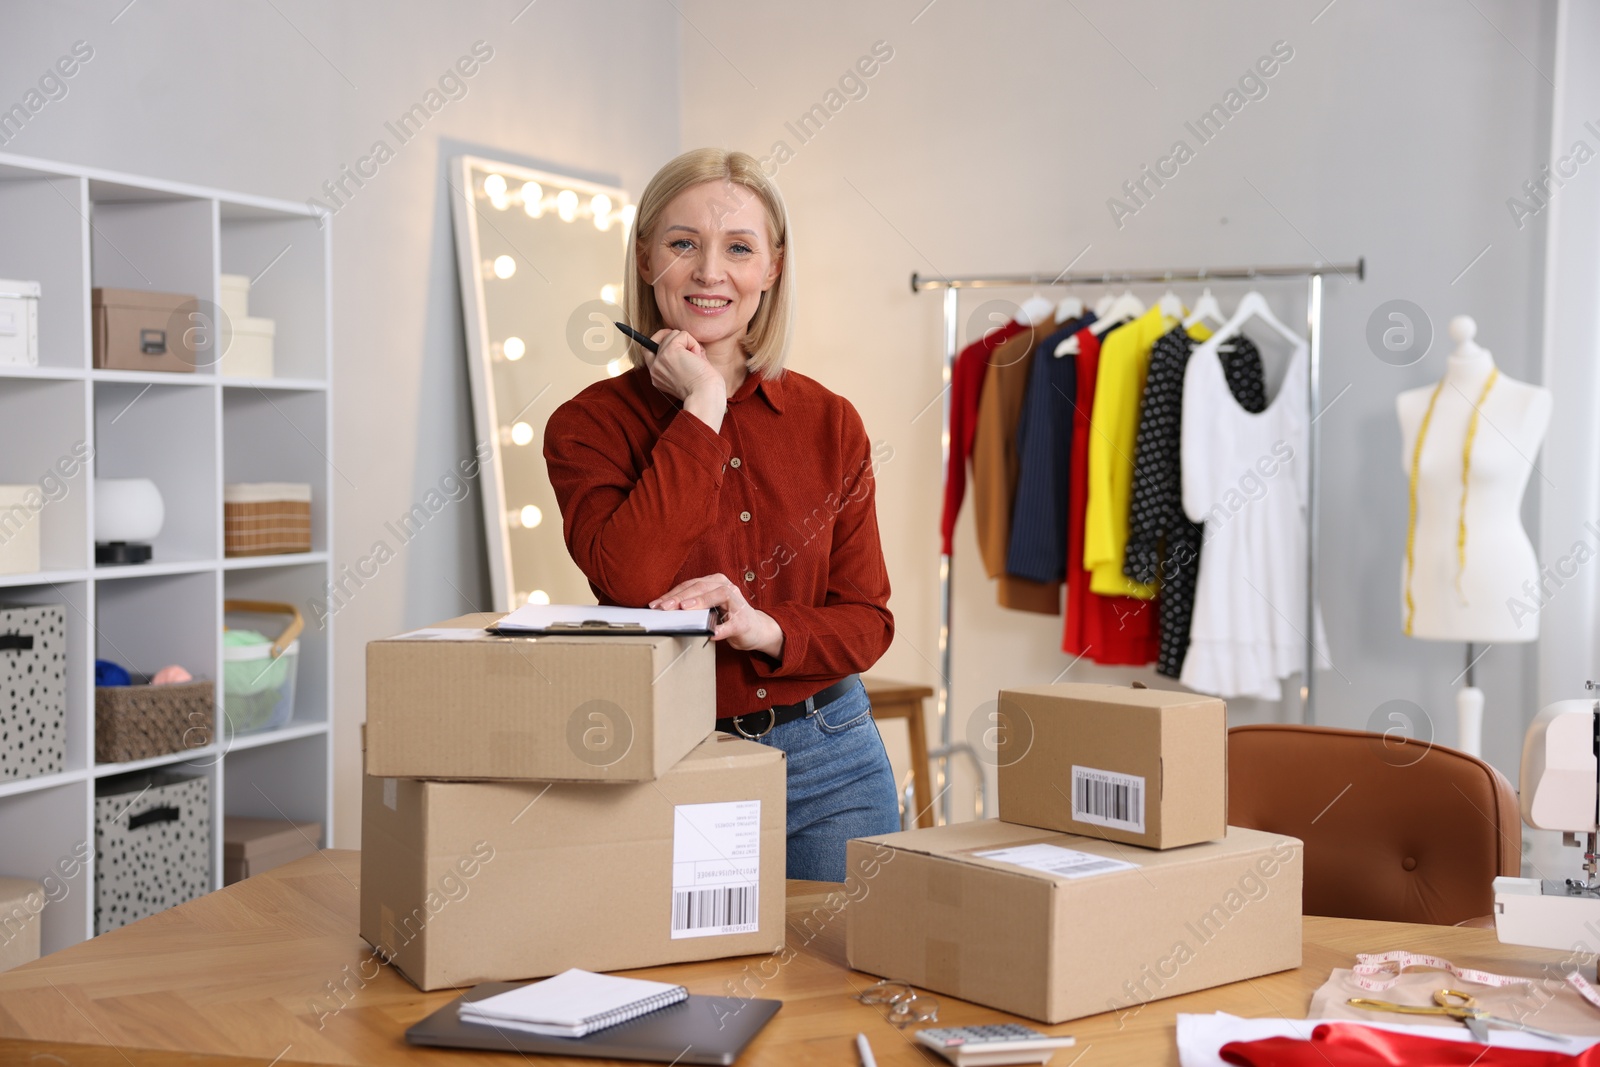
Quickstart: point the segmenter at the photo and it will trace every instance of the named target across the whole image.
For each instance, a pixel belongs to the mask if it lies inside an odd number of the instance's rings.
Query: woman
[[[852,405],[811,379],[783,368],[795,299],[790,231],[782,197],[749,154],[706,148],[685,153],[661,168],[640,199],[626,265],[625,306],[630,323],[658,343],[658,354],[636,348],[631,372],[588,386],[548,420],[544,448],[569,550],[602,604],[716,611],[718,729],[780,748],[787,754],[787,877],[844,882],[846,840],[899,829],[895,782],[858,673],[876,662],[892,640],[889,588],[875,515],[871,445]]]

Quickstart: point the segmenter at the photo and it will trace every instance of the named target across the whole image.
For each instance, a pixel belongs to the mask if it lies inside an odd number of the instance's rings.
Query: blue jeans
[[[890,763],[872,717],[870,703],[863,685],[858,680],[854,688],[826,705],[819,706],[812,715],[777,726],[758,741],[786,752],[787,776],[787,878],[837,882],[846,881],[845,844],[849,839],[899,831],[900,825],[898,794]]]

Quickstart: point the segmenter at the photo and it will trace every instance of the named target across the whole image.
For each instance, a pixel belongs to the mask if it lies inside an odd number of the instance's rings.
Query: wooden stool
[[[931,687],[868,677],[862,677],[876,719],[903,718],[907,720],[911,753],[914,794],[917,811],[916,821],[919,827],[935,826],[931,788],[932,776],[924,725],[924,701],[936,692]]]

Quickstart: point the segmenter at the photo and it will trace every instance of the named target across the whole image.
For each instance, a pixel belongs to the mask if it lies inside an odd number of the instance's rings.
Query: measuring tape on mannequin
[[[1534,985],[1533,979],[1502,975],[1477,969],[1459,967],[1441,957],[1396,950],[1378,954],[1358,954],[1352,972],[1354,985],[1373,992],[1383,992],[1397,984],[1403,971],[1412,967],[1425,967],[1444,971],[1463,981],[1493,987],[1503,987],[1511,985]],[[1575,970],[1564,974],[1565,981],[1590,1005],[1600,1009],[1600,992]]]

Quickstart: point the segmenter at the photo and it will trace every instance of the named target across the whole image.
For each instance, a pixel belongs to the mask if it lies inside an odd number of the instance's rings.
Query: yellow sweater
[[[1123,574],[1137,437],[1143,393],[1153,344],[1178,323],[1156,307],[1111,333],[1101,349],[1091,421],[1088,461],[1089,482],[1085,518],[1084,567],[1091,572],[1090,589],[1095,594],[1153,599],[1158,586],[1134,582]],[[1197,323],[1187,331],[1196,341],[1204,341],[1211,331]]]

